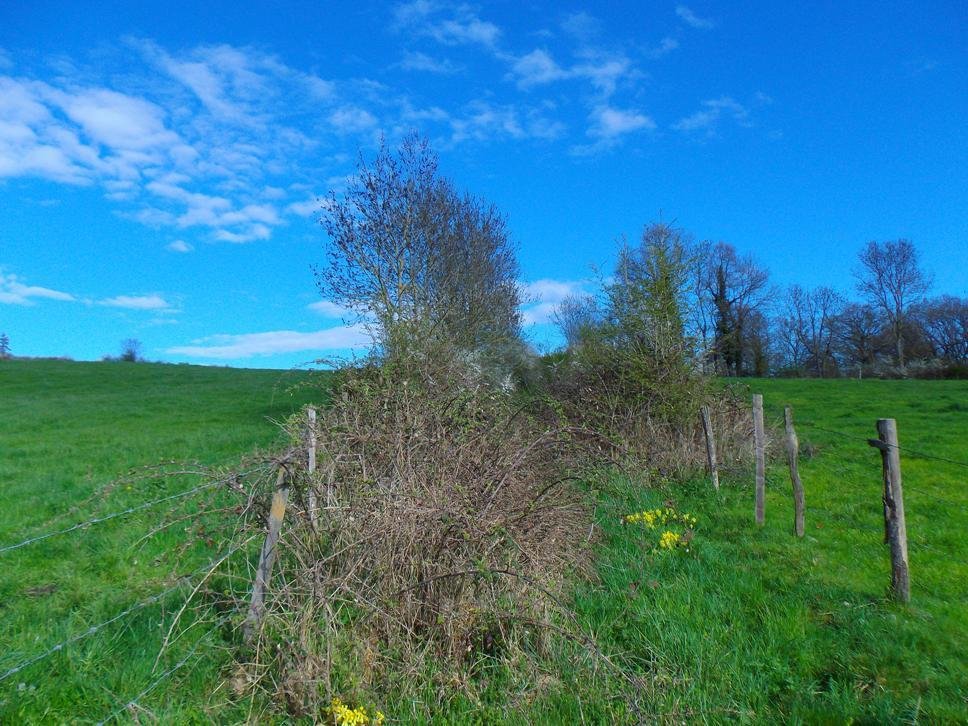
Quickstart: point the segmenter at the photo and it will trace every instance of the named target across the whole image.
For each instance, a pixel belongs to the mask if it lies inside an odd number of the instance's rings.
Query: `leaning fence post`
[[[753,403],[754,435],[755,457],[755,522],[761,526],[765,521],[765,441],[763,403],[763,394],[753,394]]]
[[[895,419],[878,419],[877,424],[879,439],[869,440],[869,444],[879,449],[882,456],[883,490],[883,508],[885,519],[885,530],[890,547],[892,571],[891,588],[895,598],[903,602],[910,601],[910,584],[909,565],[900,462],[896,423]]]
[[[793,422],[792,408],[788,406],[784,410],[784,417],[786,437],[786,447],[795,508],[795,532],[798,537],[804,537],[804,510],[805,506],[803,486],[798,471],[798,439]]]
[[[308,475],[307,500],[308,498],[309,517],[311,525],[315,529],[317,525],[318,515],[318,510],[315,481],[317,437],[316,426],[317,413],[315,408],[311,407],[307,409],[308,423],[308,460],[307,465]]]
[[[267,535],[261,553],[253,586],[248,613],[243,629],[244,638],[247,642],[251,640],[261,622],[265,612],[264,599],[276,554],[276,547],[288,500],[289,491],[286,468],[280,464],[270,510]]]
[[[708,466],[712,482],[714,489],[718,491],[719,487],[719,478],[717,458],[715,439],[711,421],[710,409],[708,405],[701,406],[701,416],[705,439]]]

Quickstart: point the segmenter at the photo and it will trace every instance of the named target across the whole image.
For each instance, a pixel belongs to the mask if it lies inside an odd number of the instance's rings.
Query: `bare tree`
[[[568,349],[573,351],[578,349],[581,345],[597,327],[599,319],[599,312],[594,298],[589,295],[578,295],[572,294],[564,298],[557,307],[553,315],[553,320],[564,336]]]
[[[871,303],[883,311],[890,324],[895,350],[897,367],[903,372],[905,365],[905,348],[904,329],[911,306],[922,299],[930,286],[930,278],[920,267],[916,248],[908,239],[882,242],[870,241],[858,256],[862,267],[855,273],[858,291],[865,295]]]
[[[411,133],[394,153],[384,142],[371,165],[361,157],[356,177],[342,196],[332,192],[323,209],[321,221],[329,238],[327,265],[315,268],[316,283],[325,298],[343,305],[370,321],[375,336],[387,356],[406,356],[425,349],[433,341],[447,341],[466,351],[494,351],[520,343],[518,265],[504,217],[491,205],[469,195],[461,195],[437,172],[437,159],[426,141]]]
[[[831,288],[822,286],[809,291],[796,284],[789,288],[785,296],[784,309],[779,326],[792,364],[806,368],[814,375],[822,377],[833,373],[836,365],[834,355],[834,332],[835,322],[843,307],[843,299]]]
[[[968,299],[945,295],[924,301],[913,307],[912,316],[917,322],[922,334],[931,347],[933,356],[938,359],[950,362],[968,362]]]
[[[882,351],[884,339],[882,334],[883,318],[873,306],[866,304],[851,303],[846,305],[834,321],[835,350],[843,366],[848,368],[856,366],[861,374],[865,368],[873,367]]]
[[[119,360],[127,362],[138,362],[142,360],[142,343],[134,338],[122,341],[121,348],[121,354]]]
[[[701,261],[699,293],[708,301],[713,313],[714,340],[713,357],[719,370],[727,375],[743,375],[749,371],[747,326],[753,314],[763,306],[769,292],[769,273],[759,266],[750,255],[740,256],[731,245],[721,242],[714,245],[708,245]]]

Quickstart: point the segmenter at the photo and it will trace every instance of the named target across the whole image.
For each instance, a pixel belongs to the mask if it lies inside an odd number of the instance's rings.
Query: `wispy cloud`
[[[684,22],[691,27],[702,30],[712,29],[715,25],[713,20],[699,16],[687,6],[683,5],[677,5],[675,9],[676,15]]]
[[[703,101],[701,110],[681,119],[671,126],[675,130],[688,133],[701,132],[708,136],[714,136],[721,117],[726,116],[732,118],[735,123],[745,127],[751,125],[749,110],[743,105],[731,97],[725,96],[720,98]]]
[[[422,0],[398,4],[393,12],[399,29],[432,38],[441,44],[450,45],[462,45],[475,44],[490,49],[496,48],[502,30],[494,23],[481,19],[474,9],[467,5],[461,4],[455,5]]]
[[[650,58],[657,59],[661,58],[676,50],[679,46],[679,41],[669,36],[662,38],[658,45],[650,49],[647,53]]]
[[[134,310],[171,311],[172,307],[164,298],[158,294],[140,296],[122,295],[110,298],[99,300],[98,304],[106,306]]]
[[[326,318],[340,319],[352,314],[352,311],[345,307],[333,302],[324,300],[311,303],[305,307],[310,310],[317,313]]]
[[[69,302],[77,301],[75,297],[68,293],[48,288],[23,283],[17,275],[4,273],[0,268],[0,304],[11,304],[28,306],[35,304],[35,300],[51,300]]]
[[[461,70],[460,66],[446,59],[432,57],[422,52],[414,51],[407,51],[398,65],[401,69],[411,71],[418,71],[446,75],[454,74]]]
[[[192,245],[181,239],[177,239],[165,246],[167,250],[178,253],[189,253],[195,249]]]
[[[522,322],[526,325],[552,323],[554,314],[561,302],[570,296],[587,294],[586,289],[587,285],[586,281],[543,279],[519,284],[523,298],[528,301],[522,308]]]
[[[195,358],[222,359],[238,359],[298,352],[321,352],[338,350],[366,348],[372,345],[372,340],[363,324],[342,326],[310,332],[286,330],[231,335],[227,334],[216,335],[194,341],[192,345],[178,346],[167,349],[167,353]]]

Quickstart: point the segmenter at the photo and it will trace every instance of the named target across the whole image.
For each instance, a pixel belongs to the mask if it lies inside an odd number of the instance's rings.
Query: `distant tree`
[[[0,333],[0,359],[10,358],[10,344],[8,335],[5,333]]]
[[[569,350],[576,351],[597,329],[600,316],[595,299],[589,295],[573,295],[566,296],[557,307],[553,315],[553,320],[565,338],[566,344]]]
[[[320,220],[329,238],[327,264],[315,268],[316,283],[323,296],[360,314],[369,323],[385,356],[413,357],[440,341],[469,352],[503,357],[520,346],[520,294],[517,282],[519,269],[504,217],[491,205],[470,195],[458,193],[450,182],[438,175],[437,160],[427,141],[411,133],[394,152],[384,141],[371,165],[361,157],[355,179],[342,195],[331,193]]]
[[[962,363],[968,361],[968,299],[947,295],[943,295],[939,297],[925,300],[913,307],[911,317],[916,322],[925,341],[930,345],[932,357],[952,363]]]
[[[859,303],[850,303],[845,306],[833,322],[834,349],[844,369],[856,369],[861,372],[875,365],[884,348],[883,318],[872,305]]]
[[[806,369],[813,375],[820,377],[835,374],[836,364],[834,353],[835,341],[835,322],[844,305],[842,298],[831,288],[822,286],[809,291],[795,284],[789,288],[784,298],[780,324],[781,336],[785,344],[789,362],[793,367]]]
[[[142,360],[142,344],[137,339],[127,339],[121,342],[121,352],[119,360],[127,362],[138,362]]]
[[[640,243],[636,248],[626,247],[620,251],[618,264],[613,283],[607,287],[606,292],[609,302],[609,311],[619,344],[633,344],[663,367],[681,365],[691,348],[685,336],[687,302],[686,297],[690,270],[689,241],[683,231],[669,224],[660,222],[647,225],[643,231]]]
[[[905,366],[905,340],[904,333],[911,306],[922,300],[930,285],[930,278],[920,267],[916,248],[908,239],[882,242],[871,241],[861,252],[859,258],[861,266],[856,274],[858,291],[885,314],[889,323],[895,348],[896,364],[903,373]]]
[[[713,339],[712,354],[717,370],[726,375],[744,375],[751,372],[750,360],[746,357],[751,347],[747,337],[749,332],[748,325],[753,315],[763,307],[769,292],[769,273],[758,265],[750,255],[740,256],[732,245],[721,242],[714,245],[707,244],[701,258],[698,290],[700,299],[698,305],[707,305],[713,316]]]

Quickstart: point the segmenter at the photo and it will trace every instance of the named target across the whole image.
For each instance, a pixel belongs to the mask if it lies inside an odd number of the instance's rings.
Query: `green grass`
[[[196,461],[206,466],[237,463],[242,454],[278,442],[278,422],[320,393],[295,384],[307,382],[309,374],[149,364],[4,361],[0,363],[0,547],[192,487],[202,480],[196,476],[130,483],[102,493],[102,487],[129,470],[167,460]],[[191,537],[183,530],[172,529],[144,543],[137,542],[169,511],[190,511],[191,497],[0,554],[0,673],[171,585],[171,552]],[[215,647],[224,644],[221,633],[188,629],[151,673],[164,634],[187,591],[180,591],[132,614],[0,683],[0,723],[98,721],[136,696],[198,645],[197,656],[142,701],[168,722],[201,718],[217,699],[211,692],[229,655]]]
[[[624,672],[640,680],[638,715],[648,720],[700,722],[963,722],[968,708],[968,541],[968,468],[924,455],[968,463],[968,382],[763,380],[746,382],[765,395],[768,419],[778,427],[783,404],[793,404],[804,456],[800,462],[807,500],[807,537],[792,536],[793,507],[786,470],[778,455],[768,469],[767,524],[759,529],[753,522],[752,476],[746,471],[727,476],[718,496],[702,478],[683,484],[607,477],[590,483],[602,532],[594,553],[594,578],[576,581],[571,600],[579,625]],[[231,465],[245,452],[277,441],[274,424],[315,395],[308,389],[288,390],[305,375],[176,366],[9,361],[0,365],[0,545],[189,486],[185,479],[120,490],[96,498],[66,518],[54,518],[127,469],[171,458]],[[165,722],[235,722],[247,719],[252,703],[233,703],[222,682],[231,674],[231,635],[190,627],[151,673],[162,638],[185,594],[180,591],[0,683],[0,723],[95,721],[118,709],[191,653],[190,662],[137,702]],[[135,544],[159,517],[149,511],[0,554],[0,671],[162,589],[171,567],[164,554],[187,534],[168,531],[147,546]],[[559,643],[538,668],[484,668],[476,680],[477,697],[456,693],[443,708],[431,709],[432,692],[402,673],[399,687],[374,704],[399,723],[433,719],[435,723],[610,723],[634,721],[623,678],[576,644]],[[878,416],[898,419],[911,563],[912,601],[900,606],[888,597],[889,559],[882,537],[879,454],[867,445]],[[700,518],[690,551],[656,552],[658,532],[620,524],[622,515],[669,501]]]
[[[768,469],[767,520],[763,528],[754,526],[752,476],[729,477],[718,496],[703,482],[647,489],[616,480],[598,494],[604,538],[598,553],[599,582],[579,589],[575,604],[585,627],[596,634],[604,651],[617,653],[653,687],[643,708],[650,717],[673,720],[788,722],[964,722],[968,708],[968,542],[968,468],[914,454],[910,450],[968,463],[964,442],[968,427],[968,384],[963,382],[762,380],[749,382],[752,391],[764,393],[768,417],[780,429],[783,404],[793,405],[802,447],[809,454],[800,462],[807,503],[807,535],[800,541],[792,535],[793,507],[786,467],[777,460]],[[897,418],[902,459],[912,585],[912,603],[900,606],[888,597],[890,565],[883,534],[879,453],[866,445],[878,417]],[[656,533],[618,524],[621,514],[660,505],[668,499],[700,518],[691,552],[653,553]],[[594,692],[576,695],[595,703]]]

